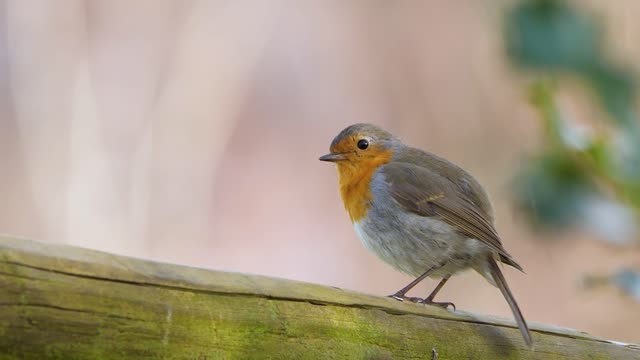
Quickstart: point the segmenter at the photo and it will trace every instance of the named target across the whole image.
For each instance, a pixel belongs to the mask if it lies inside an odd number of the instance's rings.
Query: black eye
[[[368,140],[364,139],[358,140],[357,147],[362,150],[366,150],[368,148],[369,144]]]

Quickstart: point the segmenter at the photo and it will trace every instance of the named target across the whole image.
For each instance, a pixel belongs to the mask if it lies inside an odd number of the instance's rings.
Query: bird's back
[[[439,175],[454,185],[453,188],[459,192],[459,196],[468,199],[481,210],[488,220],[493,223],[494,218],[492,205],[487,194],[478,181],[470,174],[460,167],[432,153],[415,148],[406,146],[402,151],[395,151],[393,160],[396,162],[413,164],[420,167],[424,167],[428,166],[427,170]]]
[[[435,219],[441,220],[455,228],[457,232],[471,239],[479,240],[498,254],[501,261],[522,271],[521,266],[515,261],[503,247],[502,242],[493,225],[493,210],[487,194],[478,182],[466,171],[442,158],[428,152],[413,148],[402,146],[395,151],[393,161],[380,168],[380,176],[385,179],[385,192],[390,192],[394,201],[400,204],[404,210],[422,217],[427,222],[431,222]]]

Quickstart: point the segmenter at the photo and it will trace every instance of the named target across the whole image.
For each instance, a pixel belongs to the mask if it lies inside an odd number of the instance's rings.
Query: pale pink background
[[[340,202],[334,166],[317,161],[339,130],[354,122],[372,122],[387,128],[411,143],[442,155],[471,171],[487,188],[495,202],[499,229],[507,248],[527,270],[526,276],[510,269],[505,273],[528,320],[571,327],[616,340],[640,342],[640,304],[608,287],[586,292],[578,283],[585,272],[607,273],[638,260],[639,250],[620,252],[583,233],[555,235],[533,233],[509,203],[509,181],[524,158],[538,147],[538,117],[525,101],[527,78],[510,67],[502,53],[500,19],[508,1],[430,1],[358,2],[334,1],[6,0],[0,2],[0,226],[0,232],[112,252],[214,269],[262,274],[337,286],[380,295],[390,294],[411,280],[377,260],[358,242]],[[640,53],[640,3],[632,0],[592,1],[584,2],[608,23],[612,56],[633,64]],[[451,280],[439,299],[455,302],[460,309],[512,318],[500,292],[470,272]],[[570,89],[562,93],[561,103],[573,116],[594,116],[588,99],[582,90]],[[420,286],[419,295],[435,284],[431,282]]]

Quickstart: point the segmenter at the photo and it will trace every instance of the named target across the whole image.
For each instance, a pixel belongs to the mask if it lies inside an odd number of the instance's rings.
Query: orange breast
[[[378,167],[390,161],[392,153],[389,151],[373,158],[359,160],[355,162],[348,162],[338,163],[339,182],[342,200],[352,222],[357,222],[366,216],[372,200],[372,195],[370,185],[372,177]]]

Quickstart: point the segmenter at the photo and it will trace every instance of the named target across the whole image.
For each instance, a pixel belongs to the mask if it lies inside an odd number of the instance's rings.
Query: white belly
[[[401,219],[379,219],[375,221],[370,217],[362,220],[354,225],[355,230],[364,245],[381,259],[403,273],[417,277],[430,268],[441,267],[433,273],[432,277],[440,277],[458,272],[474,265],[480,255],[486,254],[489,250],[486,246],[479,241],[465,237],[455,232],[447,223],[434,219],[406,213]]]

